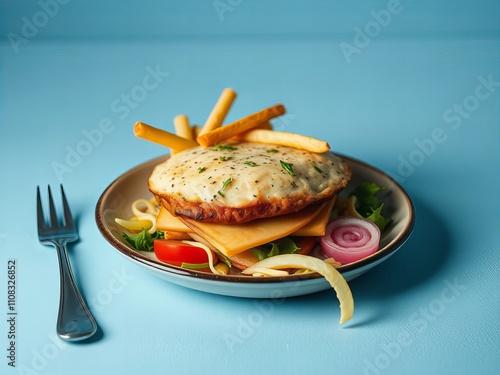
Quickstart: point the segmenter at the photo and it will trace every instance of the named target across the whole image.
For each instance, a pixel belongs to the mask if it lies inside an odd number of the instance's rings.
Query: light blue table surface
[[[309,1],[122,1],[1,1],[0,116],[0,374],[305,374],[496,374],[500,373],[499,107],[500,100],[499,1]],[[136,165],[167,152],[163,147],[133,137],[132,126],[138,120],[173,131],[173,117],[184,112],[193,123],[203,123],[224,87],[232,87],[239,95],[227,119],[234,120],[276,103],[284,103],[289,114],[275,123],[280,129],[326,139],[334,150],[365,161],[392,175],[407,190],[416,207],[416,227],[410,239],[392,258],[350,283],[356,306],[353,320],[340,327],[338,303],[332,290],[284,301],[265,310],[255,300],[218,296],[195,291],[168,283],[120,256],[101,236],[95,224],[94,209],[100,194],[116,177]],[[40,245],[36,236],[35,187],[63,183],[78,223],[81,240],[70,248],[70,256],[80,286],[99,325],[99,335],[89,343],[65,343],[54,334],[59,295],[58,265],[55,250]],[[9,259],[16,262],[15,339],[10,339],[7,279]]]

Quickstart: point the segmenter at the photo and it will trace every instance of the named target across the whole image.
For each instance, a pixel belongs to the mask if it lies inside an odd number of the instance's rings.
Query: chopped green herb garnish
[[[313,166],[316,171],[320,173],[324,173],[323,172],[320,168],[315,165]]]
[[[252,161],[246,161],[244,164],[248,165],[252,167],[258,166],[256,165],[258,164]]]
[[[223,190],[232,182],[232,178],[227,179],[226,181],[224,181],[222,189]]]
[[[220,156],[219,160],[220,159],[222,161],[226,161],[229,159],[225,156]]]
[[[293,168],[293,164],[284,162],[285,161],[280,160],[280,163],[283,169],[292,176],[294,176]]]
[[[276,149],[268,149],[267,152],[270,153],[276,153],[279,151]]]
[[[224,145],[214,144],[215,150],[221,151],[222,150],[228,150],[232,151],[237,149],[238,148],[228,145]]]
[[[222,187],[218,192],[219,195],[223,197],[225,197],[225,195],[221,192],[226,189],[232,181],[232,178],[228,178],[230,179],[225,180]]]
[[[205,171],[206,169],[206,167],[199,167],[198,169],[198,173],[201,173]]]

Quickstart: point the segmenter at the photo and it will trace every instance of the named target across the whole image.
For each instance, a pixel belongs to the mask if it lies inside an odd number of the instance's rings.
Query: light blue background
[[[500,96],[499,1],[337,1],[115,1],[72,0],[64,2],[1,1],[0,194],[0,341],[2,374],[173,373],[178,374],[231,373],[404,374],[492,374],[500,371],[499,302],[499,106]],[[203,123],[223,88],[232,87],[240,94],[228,117],[228,122],[276,103],[284,103],[289,114],[275,124],[283,130],[298,132],[328,140],[333,149],[373,164],[398,180],[414,200],[418,218],[413,236],[399,252],[383,264],[350,283],[356,303],[355,317],[344,326],[338,326],[338,303],[332,290],[263,306],[252,300],[222,297],[184,289],[157,278],[117,254],[100,235],[94,221],[94,207],[101,193],[112,180],[133,166],[166,152],[162,147],[134,138],[131,127],[136,120],[172,130],[174,115],[187,113],[192,123]],[[98,338],[88,343],[66,344],[54,336],[58,301],[58,271],[55,251],[38,244],[35,227],[35,186],[63,182],[78,222],[81,240],[71,248],[71,257],[79,283],[101,328]],[[7,366],[7,259],[17,260],[17,368]],[[162,72],[157,87],[124,111],[121,95],[137,93],[150,68]],[[111,121],[111,131],[102,135],[87,153],[69,167],[67,158],[102,122]],[[374,14],[387,14],[388,7],[398,9],[381,27]],[[359,49],[348,57],[340,47],[347,44]],[[65,164],[69,169],[57,176],[53,163]],[[360,40],[358,29],[373,35]],[[214,5],[226,4],[225,12],[217,12]],[[40,25],[29,30],[28,22]],[[239,337],[231,345],[227,338]]]

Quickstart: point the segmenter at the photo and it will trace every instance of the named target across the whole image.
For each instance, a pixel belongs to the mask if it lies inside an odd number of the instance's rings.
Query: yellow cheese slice
[[[325,230],[328,223],[329,218],[335,202],[335,196],[328,204],[324,206],[317,216],[311,221],[303,227],[298,230],[290,235],[295,236],[306,236],[304,237],[313,236],[322,236],[325,234]]]
[[[163,207],[162,207],[158,216],[157,217],[157,228],[163,231],[183,232],[185,233],[192,232],[189,227],[188,227],[179,219],[173,215],[167,210]]]
[[[296,213],[261,219],[256,220],[242,224],[226,225],[228,224],[198,222],[194,220],[181,217],[178,218],[193,232],[200,236],[225,255],[230,257],[250,248],[264,244],[291,234],[303,227],[314,219],[328,203],[310,206]]]

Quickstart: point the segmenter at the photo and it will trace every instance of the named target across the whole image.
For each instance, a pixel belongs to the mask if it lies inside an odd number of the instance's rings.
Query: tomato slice
[[[292,239],[294,240],[296,244],[300,249],[297,253],[297,254],[301,254],[305,255],[309,254],[318,242],[316,237],[293,237]]]
[[[184,263],[195,264],[199,264],[208,262],[208,255],[204,249],[184,243],[182,241],[159,239],[154,241],[154,251],[157,258],[161,261],[176,266],[180,266]]]

